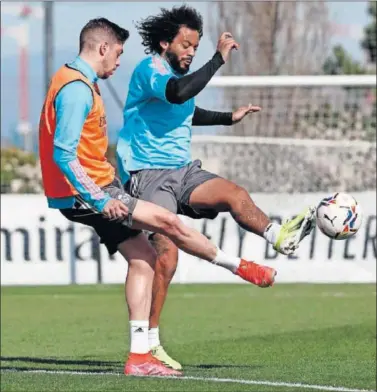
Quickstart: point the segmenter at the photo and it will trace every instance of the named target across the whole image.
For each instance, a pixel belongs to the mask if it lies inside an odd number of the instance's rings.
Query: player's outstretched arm
[[[206,110],[196,106],[192,122],[192,126],[211,126],[216,125],[229,126],[234,124],[242,120],[246,116],[250,113],[259,112],[262,109],[260,107],[249,104],[248,106],[243,106],[239,108],[233,112],[221,112]]]
[[[220,125],[229,126],[233,124],[232,115],[234,114],[231,112],[222,112],[214,111],[203,109],[197,106],[196,105],[192,121],[192,126],[207,126]]]

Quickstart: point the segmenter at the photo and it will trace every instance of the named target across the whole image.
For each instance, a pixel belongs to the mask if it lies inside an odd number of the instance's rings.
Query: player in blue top
[[[293,219],[282,225],[272,222],[254,203],[245,189],[201,168],[201,161],[191,159],[191,145],[192,125],[231,125],[241,120],[248,114],[259,111],[259,107],[249,105],[241,108],[232,113],[223,113],[204,110],[195,105],[195,96],[203,89],[218,70],[228,60],[231,50],[240,48],[230,33],[221,34],[215,54],[203,67],[190,74],[189,70],[203,33],[202,17],[192,8],[184,5],[170,10],[162,9],[159,15],[148,17],[137,25],[146,53],[150,55],[138,64],[132,75],[124,111],[124,126],[120,133],[117,148],[117,158],[122,181],[132,196],[158,204],[173,212],[196,218],[215,218],[219,212],[229,212],[241,227],[266,239],[279,252],[287,255],[293,253],[303,238],[309,234],[313,226],[315,209],[310,207]],[[166,237],[152,233],[150,237],[158,255],[153,290],[153,295],[149,327],[150,344],[153,355],[174,369],[180,369],[181,365],[166,353],[159,341],[159,320],[169,284],[177,267],[178,250]]]

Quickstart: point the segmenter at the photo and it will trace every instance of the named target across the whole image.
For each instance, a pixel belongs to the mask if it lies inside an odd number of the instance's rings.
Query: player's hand
[[[102,212],[106,217],[112,220],[121,220],[119,221],[126,219],[128,215],[128,209],[126,205],[121,201],[116,199],[110,199],[106,204]]]
[[[257,106],[252,106],[254,105],[250,104],[247,106],[243,106],[233,112],[232,117],[233,124],[240,122],[242,119],[250,113],[258,112],[261,111],[261,107]]]
[[[224,62],[226,62],[229,56],[230,51],[233,49],[239,49],[239,45],[233,38],[232,34],[228,32],[224,32],[220,37],[217,47],[217,51],[220,52],[223,58]]]

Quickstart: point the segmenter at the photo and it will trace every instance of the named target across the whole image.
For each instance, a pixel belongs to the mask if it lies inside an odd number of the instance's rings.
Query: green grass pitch
[[[220,285],[172,285],[162,319],[162,338],[167,352],[183,364],[186,378],[176,379],[126,377],[120,374],[128,347],[128,324],[122,285],[112,285],[20,288],[3,286],[1,300],[1,391],[8,391],[243,391],[294,391],[327,390],[331,391],[376,390],[376,285],[296,285],[280,284],[266,290],[249,285]],[[41,369],[47,373],[29,372]]]

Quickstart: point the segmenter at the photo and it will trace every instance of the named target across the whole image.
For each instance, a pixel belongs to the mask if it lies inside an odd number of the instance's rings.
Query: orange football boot
[[[245,280],[260,287],[269,287],[273,285],[275,277],[277,273],[276,270],[270,267],[260,265],[253,262],[241,259],[241,262],[239,266],[236,271],[236,274]]]
[[[140,354],[130,353],[124,367],[124,375],[143,376],[181,376],[182,372],[171,369],[167,367],[161,362],[152,356],[151,352],[144,354]]]

